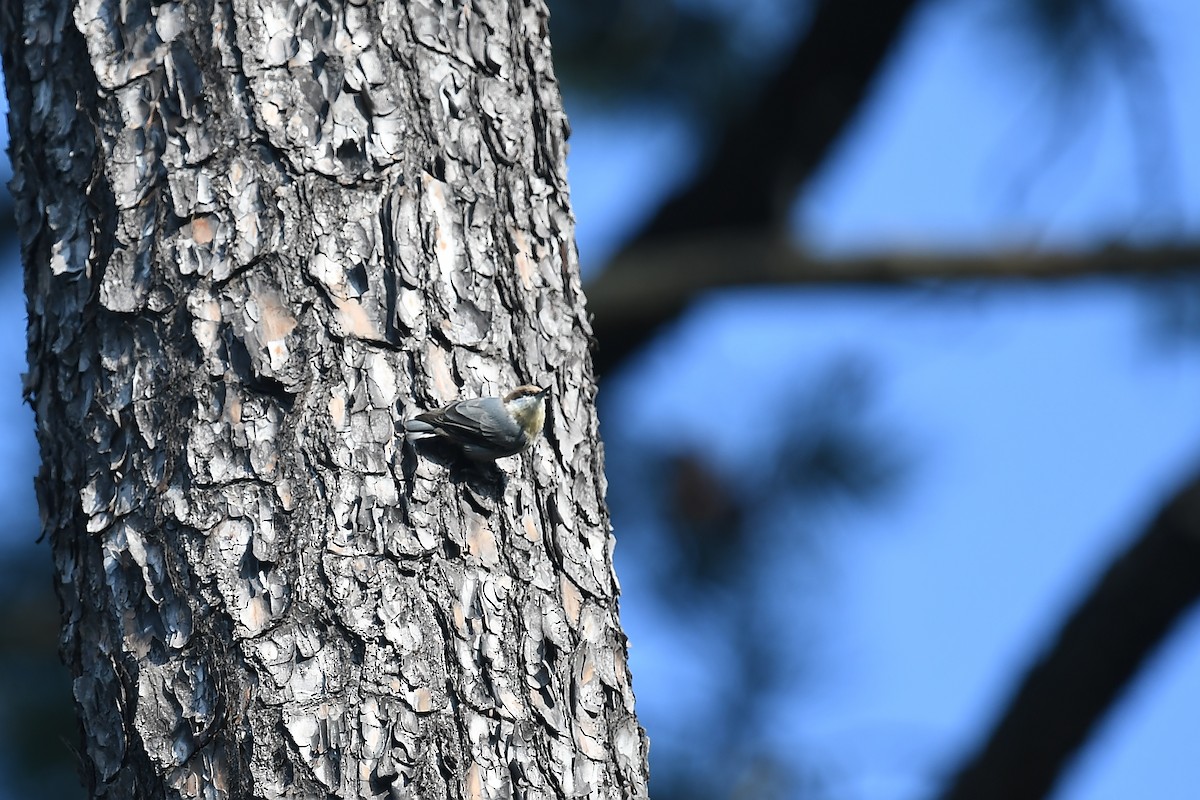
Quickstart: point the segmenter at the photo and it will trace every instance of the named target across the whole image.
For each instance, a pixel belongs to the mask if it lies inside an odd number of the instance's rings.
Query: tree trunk
[[[636,721],[617,606],[590,357],[564,167],[567,127],[550,61],[546,10],[540,1],[294,3],[289,1],[10,0],[0,10],[20,235],[29,297],[29,398],[35,409],[43,464],[37,483],[45,530],[51,538],[63,615],[62,652],[73,673],[86,781],[94,797],[372,797],[455,798],[645,797],[647,743]],[[413,452],[396,433],[399,420],[456,397],[498,393],[526,381],[554,387],[545,436],[527,453],[485,470]]]

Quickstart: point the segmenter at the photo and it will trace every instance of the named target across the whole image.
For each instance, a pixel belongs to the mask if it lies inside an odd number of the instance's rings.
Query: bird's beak
[[[551,390],[550,387],[547,387],[542,389],[538,392],[536,396],[540,398],[544,398],[544,397],[548,396]]]

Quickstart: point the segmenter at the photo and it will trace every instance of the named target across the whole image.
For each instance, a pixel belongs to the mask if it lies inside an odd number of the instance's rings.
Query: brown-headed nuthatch
[[[460,400],[435,410],[422,413],[405,423],[405,429],[410,438],[441,437],[458,446],[469,458],[479,461],[491,461],[518,453],[529,447],[542,430],[545,418],[545,398],[549,391],[533,385],[521,385],[502,398],[489,397]]]

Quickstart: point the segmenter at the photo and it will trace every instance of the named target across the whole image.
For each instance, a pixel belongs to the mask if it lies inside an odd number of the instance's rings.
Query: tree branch
[[[1190,270],[1200,266],[1200,241],[1147,244],[1116,243],[1089,251],[1032,251],[1019,249],[961,253],[883,252],[849,257],[823,258],[782,243],[765,242],[761,237],[732,235],[682,239],[663,244],[639,246],[622,254],[587,286],[587,295],[599,346],[595,364],[602,373],[616,366],[629,354],[646,343],[653,332],[676,317],[692,299],[707,290],[758,285],[871,284],[899,284],[920,281],[969,280],[1047,280],[1103,275],[1149,276],[1176,270]]]
[[[1147,531],[1113,564],[1066,621],[1056,640],[1031,668],[984,747],[969,761],[942,796],[942,800],[1031,800],[1048,796],[1072,757],[1141,666],[1183,614],[1200,596],[1200,478],[1198,474],[1162,509]]]
[[[786,212],[796,191],[827,158],[828,153],[859,110],[873,82],[921,0],[824,0],[816,3],[806,33],[783,68],[763,88],[754,105],[729,126],[703,171],[681,192],[665,204],[635,239],[639,242],[717,227],[728,229],[769,228]]]

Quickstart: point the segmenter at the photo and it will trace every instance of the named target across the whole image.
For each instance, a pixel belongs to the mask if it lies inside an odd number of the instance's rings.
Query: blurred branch
[[[0,248],[6,248],[13,247],[14,251],[18,241],[15,216],[15,204],[10,192],[0,185]]]
[[[635,238],[639,242],[717,227],[728,229],[774,228],[790,207],[796,192],[825,160],[830,150],[859,110],[873,82],[921,0],[817,0],[805,34],[779,72],[761,87],[746,86],[747,91],[759,90],[756,102],[730,124],[721,140],[693,181],[664,205]]]
[[[1048,796],[1072,757],[1135,674],[1185,612],[1200,598],[1200,478],[1198,474],[1162,509],[1151,525],[1127,551],[1117,558],[1068,619],[1050,647],[1030,669],[983,749],[969,761],[942,796],[942,800],[1031,800]]]
[[[1091,250],[1069,251],[1002,250],[981,252],[945,253],[893,251],[832,259],[809,254],[786,243],[765,241],[761,236],[732,234],[725,236],[694,237],[656,245],[644,244],[622,254],[586,287],[598,345],[596,367],[602,375],[648,341],[656,330],[680,314],[689,302],[706,290],[760,285],[869,284],[895,284],[926,280],[998,279],[1017,280],[1063,279],[1096,275],[1148,276],[1200,267],[1200,242],[1188,241],[1147,244],[1115,243]]]

